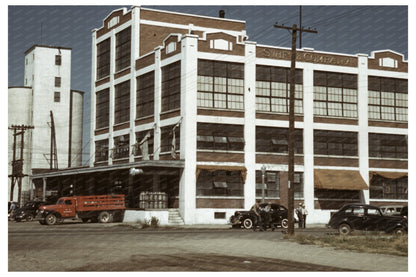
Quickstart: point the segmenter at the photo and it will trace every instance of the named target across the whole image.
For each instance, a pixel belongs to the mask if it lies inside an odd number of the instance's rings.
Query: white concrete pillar
[[[115,120],[114,114],[115,112],[115,95],[114,80],[115,68],[116,46],[116,40],[115,31],[114,28],[111,32],[110,53],[110,71],[109,104],[109,139],[108,143],[110,152],[108,156],[108,165],[112,165],[113,163],[112,153],[113,153],[112,149],[114,148],[114,139],[113,128]]]
[[[194,217],[196,210],[196,146],[197,124],[197,48],[197,44],[198,36],[194,35],[186,35],[182,38],[181,47],[182,45],[181,74],[181,110],[182,122],[180,128],[181,133],[180,138],[180,158],[185,161],[185,166],[180,179],[179,190],[179,204],[180,212],[184,220],[185,224],[192,224],[196,221]]]
[[[132,151],[132,147],[136,142],[135,126],[136,112],[136,96],[137,84],[136,77],[135,62],[139,57],[139,50],[140,28],[139,24],[140,16],[140,7],[132,7],[131,43],[131,50],[130,73],[131,77],[130,78],[130,127],[129,139],[130,141],[129,154],[129,163],[134,162],[134,154],[136,154]]]
[[[358,143],[359,165],[360,173],[367,185],[369,185],[369,157],[368,124],[368,55],[364,54],[359,54],[358,59],[358,116],[359,131],[358,136]],[[361,202],[369,204],[369,190],[363,190],[361,194]]]
[[[304,118],[303,140],[304,164],[304,200],[306,208],[311,216],[313,216],[314,204],[314,137],[313,120],[314,116],[313,89],[313,83],[314,77],[313,64],[309,63],[305,63],[303,71],[303,96]]]
[[[94,166],[95,158],[95,141],[96,109],[96,88],[95,90],[96,72],[97,63],[96,59],[97,55],[96,50],[96,33],[95,29],[92,33],[92,47],[91,52],[92,52],[91,75],[91,85],[90,100],[91,104],[90,108],[90,117],[91,115],[90,124],[90,153],[89,166],[92,167]]]
[[[161,149],[161,138],[160,123],[161,101],[161,88],[162,84],[161,65],[161,50],[158,46],[155,50],[155,59],[154,82],[154,123],[156,124],[154,130],[154,153],[153,160],[159,160],[159,156]]]
[[[255,203],[256,195],[256,42],[245,42],[245,48],[244,85],[244,98],[245,116],[244,120],[245,122],[244,131],[245,147],[244,151],[245,159],[245,166],[247,170],[246,178],[244,186],[244,208],[248,209]]]

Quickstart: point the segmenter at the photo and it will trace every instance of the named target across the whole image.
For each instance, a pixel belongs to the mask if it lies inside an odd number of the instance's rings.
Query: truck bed
[[[125,199],[124,195],[100,195],[98,196],[77,196],[76,199],[77,203],[77,207],[76,207],[78,211],[86,211],[109,210],[125,210]]]

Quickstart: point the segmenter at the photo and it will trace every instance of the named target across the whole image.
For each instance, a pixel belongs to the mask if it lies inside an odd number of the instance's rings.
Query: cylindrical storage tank
[[[71,111],[71,120],[70,133],[71,139],[70,137],[71,144],[70,157],[70,167],[78,167],[82,165],[82,147],[83,125],[83,100],[84,92],[80,91],[73,90],[71,91],[72,101],[70,109]]]
[[[14,125],[18,126],[22,125],[29,126],[33,125],[32,119],[33,105],[33,93],[31,87],[9,87],[8,92],[8,127],[12,127]],[[22,170],[24,174],[31,174],[31,158],[30,147],[32,138],[31,133],[31,129],[26,129],[24,137],[24,144],[23,159],[24,161]],[[12,174],[12,168],[11,163],[13,159],[13,153],[14,133],[13,129],[8,129],[8,174]],[[22,192],[29,191],[30,186],[29,178],[22,178]],[[20,135],[16,137],[16,152],[18,156],[16,159],[20,159],[20,145],[21,137]],[[14,188],[13,199],[14,201],[18,201],[18,188],[16,184]],[[8,198],[10,201],[11,183],[11,178],[8,178],[8,183],[9,187],[8,194],[9,192]],[[20,133],[20,130],[16,131]]]

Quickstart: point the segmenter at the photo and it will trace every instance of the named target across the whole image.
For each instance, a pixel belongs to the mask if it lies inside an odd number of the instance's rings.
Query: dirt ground
[[[63,224],[55,226],[44,226],[37,223],[9,223],[8,258],[8,271],[227,271],[360,271],[407,271],[407,257],[400,257],[385,255],[376,255],[337,250],[315,246],[299,244],[285,240],[281,232],[254,232],[246,230],[168,229],[146,230],[103,224]]]

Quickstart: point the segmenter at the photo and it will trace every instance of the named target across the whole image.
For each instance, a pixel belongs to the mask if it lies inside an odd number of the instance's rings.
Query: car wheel
[[[33,215],[30,214],[26,216],[26,221],[32,221],[33,219]]]
[[[104,211],[100,213],[98,217],[98,221],[101,223],[109,223],[111,220],[111,216],[109,212],[105,211]]]
[[[281,227],[287,229],[288,227],[288,219],[286,218],[282,220],[281,223]]]
[[[246,229],[251,229],[253,226],[253,222],[251,218],[246,218],[243,222],[243,227]]]
[[[45,223],[48,225],[53,225],[57,223],[57,217],[53,214],[48,214],[45,218]]]
[[[340,223],[338,230],[341,235],[347,235],[351,233],[351,229],[350,225],[346,224],[347,223],[342,223],[341,225]]]
[[[399,227],[395,229],[393,233],[396,235],[401,236],[405,234],[405,230],[401,227]]]

